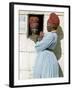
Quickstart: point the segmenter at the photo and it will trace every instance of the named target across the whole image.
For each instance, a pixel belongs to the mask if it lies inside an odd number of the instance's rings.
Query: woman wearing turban
[[[58,27],[60,22],[59,18],[55,13],[51,13],[47,22],[47,30],[48,32],[47,33],[43,35],[43,34],[41,34],[42,36],[41,35],[42,39],[39,41],[37,41],[35,46],[37,53],[37,57],[35,63],[34,70],[33,74],[34,78],[46,78],[59,77],[59,67],[57,59],[55,55],[52,50],[55,48],[57,41],[57,32],[56,34],[57,30]]]

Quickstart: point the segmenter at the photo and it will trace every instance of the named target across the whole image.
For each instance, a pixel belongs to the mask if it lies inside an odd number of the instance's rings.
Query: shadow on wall
[[[57,44],[54,50],[55,55],[56,55],[58,61],[61,57],[62,53],[61,45],[61,41],[64,37],[63,31],[60,25],[57,30],[58,40],[57,39]],[[59,77],[63,77],[63,73],[59,64]]]

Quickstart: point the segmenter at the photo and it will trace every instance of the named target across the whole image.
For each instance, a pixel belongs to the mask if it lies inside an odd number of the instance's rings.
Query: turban
[[[58,26],[60,22],[58,15],[54,14],[56,13],[51,13],[48,20],[48,23],[54,27],[58,27]]]

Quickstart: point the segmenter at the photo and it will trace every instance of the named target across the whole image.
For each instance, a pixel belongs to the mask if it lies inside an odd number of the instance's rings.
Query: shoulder
[[[47,32],[44,37],[44,40],[51,40],[52,41],[57,40],[57,34],[52,32]]]
[[[47,37],[53,37],[51,38],[56,37],[57,37],[57,33],[49,32],[48,32],[44,35]]]
[[[48,32],[44,34],[46,35],[44,36],[52,36],[52,32]]]
[[[53,33],[52,32],[48,32],[43,36],[46,38],[53,38]]]

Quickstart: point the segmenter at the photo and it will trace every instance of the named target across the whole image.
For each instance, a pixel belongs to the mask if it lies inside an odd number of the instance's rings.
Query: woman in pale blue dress
[[[54,53],[53,52],[54,47],[55,48],[57,41],[57,36],[56,32],[57,28],[58,27],[60,22],[58,17],[55,13],[51,13],[47,23],[47,28],[48,32],[43,36],[42,40],[36,42],[35,49],[36,47],[37,55],[34,67],[33,77],[36,78],[46,78],[59,77],[59,67],[57,59]]]

